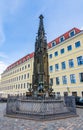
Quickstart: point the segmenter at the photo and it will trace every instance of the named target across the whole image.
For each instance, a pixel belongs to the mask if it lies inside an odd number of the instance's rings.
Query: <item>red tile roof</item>
[[[74,30],[75,30],[75,35],[81,32],[81,30],[77,28],[73,27],[75,28],[73,28],[67,32],[55,39],[48,43],[48,49],[52,48],[52,44],[55,40],[56,44],[59,44],[60,42],[60,37],[64,36],[64,37],[66,41],[69,37],[70,39],[70,37],[69,33]],[[7,71],[22,63],[29,59],[30,59],[34,56],[34,52],[32,52],[32,53],[25,56],[14,63],[7,67],[6,71]]]
[[[8,66],[6,70],[9,70],[14,67],[30,59],[34,56],[34,52],[32,53],[27,55],[17,61],[9,66]]]
[[[48,49],[52,47],[52,42],[54,42],[55,40],[56,44],[59,44],[60,42],[60,37],[64,36],[64,37],[66,41],[69,37],[70,39],[70,34],[69,33],[74,30],[75,30],[75,35],[80,32],[81,32],[81,30],[77,28],[73,27],[75,28],[73,28],[67,32],[60,36],[48,43]]]

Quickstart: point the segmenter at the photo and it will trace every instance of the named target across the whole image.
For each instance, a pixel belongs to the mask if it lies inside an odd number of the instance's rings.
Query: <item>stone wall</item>
[[[44,119],[46,117],[47,119],[47,116],[51,116],[50,117],[63,115],[64,118],[64,115],[68,115],[70,114],[75,115],[76,113],[75,101],[74,97],[65,97],[64,100],[49,99],[39,100],[28,99],[24,99],[13,97],[9,97],[7,102],[6,113],[6,114],[13,115],[15,114],[24,116],[29,117],[27,116],[31,117],[30,116],[32,117],[35,116],[39,118],[42,118],[44,115]]]

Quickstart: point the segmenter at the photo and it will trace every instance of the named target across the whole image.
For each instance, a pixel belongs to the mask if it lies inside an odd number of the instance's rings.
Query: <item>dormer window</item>
[[[75,30],[72,30],[69,34],[70,38],[71,37],[75,35]]]
[[[54,40],[52,43],[52,47],[53,47],[57,44],[56,43]]]
[[[65,39],[63,35],[61,38],[60,36],[60,42],[63,42]]]

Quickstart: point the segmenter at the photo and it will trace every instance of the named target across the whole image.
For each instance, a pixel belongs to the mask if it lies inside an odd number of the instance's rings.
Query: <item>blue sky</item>
[[[29,53],[30,53],[34,51],[34,46],[36,34],[38,30],[39,23],[39,19],[38,18],[40,14],[43,14],[44,16],[44,23],[45,31],[47,35],[47,41],[49,42],[57,37],[62,34],[74,27],[76,27],[80,29],[83,29],[83,0],[0,0],[0,73],[8,66],[22,57]]]

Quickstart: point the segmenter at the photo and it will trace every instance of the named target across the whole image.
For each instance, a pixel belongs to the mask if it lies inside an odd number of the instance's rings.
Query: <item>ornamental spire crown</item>
[[[44,27],[43,22],[43,18],[44,18],[42,14],[39,16],[40,19],[38,32],[38,37],[41,37],[45,35]]]

